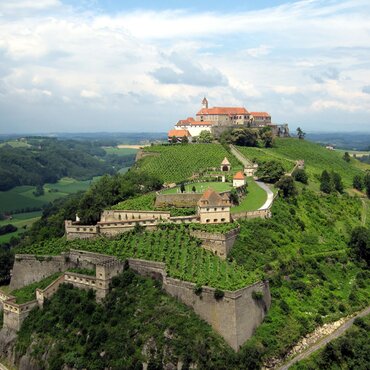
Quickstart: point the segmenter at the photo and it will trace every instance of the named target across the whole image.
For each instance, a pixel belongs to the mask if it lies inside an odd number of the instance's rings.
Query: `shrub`
[[[262,300],[263,298],[263,293],[259,291],[253,291],[252,294],[252,298],[257,301]]]
[[[224,295],[224,291],[220,290],[221,289],[216,289],[214,292],[214,297],[216,300],[220,300],[223,299]]]

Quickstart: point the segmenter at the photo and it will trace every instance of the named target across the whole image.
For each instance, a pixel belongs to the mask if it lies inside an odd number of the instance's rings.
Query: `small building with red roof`
[[[233,187],[237,187],[244,186],[246,183],[246,179],[244,174],[242,173],[244,172],[238,171],[233,177]]]

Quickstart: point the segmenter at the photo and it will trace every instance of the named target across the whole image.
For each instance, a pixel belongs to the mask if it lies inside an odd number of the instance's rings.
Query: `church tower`
[[[202,108],[204,109],[208,109],[208,101],[205,96],[202,101]]]

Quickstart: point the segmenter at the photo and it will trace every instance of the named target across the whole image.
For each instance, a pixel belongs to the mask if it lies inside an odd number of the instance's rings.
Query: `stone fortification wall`
[[[38,303],[39,306],[42,307],[44,303],[45,299],[49,299],[53,294],[55,294],[59,287],[59,286],[65,282],[65,278],[64,274],[55,280],[48,286],[43,290],[38,288],[36,290],[36,299]]]
[[[157,193],[155,203],[155,207],[177,207],[181,208],[192,207],[196,207],[197,203],[202,196],[202,193],[183,193],[169,194]]]
[[[32,309],[38,305],[37,299],[23,304],[17,304],[14,302],[8,301],[4,302],[3,307],[4,312],[3,313],[3,327],[7,328],[12,330],[19,331],[22,323],[29,314]]]
[[[143,220],[168,220],[170,216],[170,212],[154,211],[146,211],[124,210],[104,210],[101,216],[100,223],[109,222],[124,221]]]
[[[225,291],[222,299],[215,299],[215,289],[208,287],[202,287],[202,291],[199,295],[195,293],[196,284],[171,278],[166,276],[165,268],[165,264],[161,263],[146,261],[129,259],[128,261],[130,268],[142,275],[151,277],[162,281],[164,290],[172,296],[177,298],[182,302],[192,308],[198,315],[212,326],[226,341],[237,352],[241,345],[252,336],[255,330],[263,320],[271,304],[271,298],[268,282],[259,282],[236,291]],[[257,300],[253,298],[253,292],[262,292],[262,298]]]
[[[38,256],[18,254],[15,257],[15,261],[13,266],[11,282],[9,287],[11,290],[18,289],[24,286],[41,280],[55,273],[64,271],[75,266],[74,264],[69,261],[68,254],[63,254],[59,256]]]
[[[267,218],[271,218],[272,214],[271,215],[271,211],[269,208],[267,209],[252,211],[241,212],[233,213],[231,215],[233,220],[243,219],[250,218],[248,219],[257,218],[261,218],[265,219]]]
[[[65,220],[65,231],[67,236],[67,240],[82,239],[91,239],[97,237],[99,234],[99,226],[93,225],[81,225],[73,223],[71,220]]]
[[[262,321],[271,303],[268,282],[259,282],[236,291],[225,291],[223,299],[215,299],[215,288],[203,287],[201,292],[195,290],[196,284],[168,277],[166,273],[166,267],[164,263],[134,259],[128,259],[128,266],[139,274],[160,280],[165,291],[187,305],[193,308],[196,313],[213,327],[236,352],[246,340],[251,337],[255,329]],[[106,296],[112,277],[120,273],[124,269],[124,264],[113,257],[94,253],[79,251],[72,251],[67,255],[60,256],[62,261],[68,260],[71,264],[88,265],[96,262],[96,276],[91,276],[67,272],[43,290],[36,290],[37,300],[20,305],[16,304],[12,298],[3,302],[4,308],[4,327],[15,330],[19,330],[21,324],[32,308],[38,305],[42,306],[45,299],[51,297],[62,282],[68,282],[79,288],[96,290],[96,299],[100,300]],[[18,263],[27,260],[29,264],[40,267],[40,261],[34,258],[20,260],[17,254]],[[261,298],[253,299],[253,292],[261,292]],[[236,231],[234,230],[227,235],[231,238]],[[27,274],[33,274],[33,268],[27,270]],[[31,278],[25,276],[27,280]]]
[[[222,259],[226,259],[226,258],[234,244],[236,239],[240,232],[240,228],[237,228],[227,233],[221,234],[223,233],[211,233],[198,230],[194,230],[190,231],[190,235],[194,236],[202,241],[202,247],[206,249],[211,251]]]

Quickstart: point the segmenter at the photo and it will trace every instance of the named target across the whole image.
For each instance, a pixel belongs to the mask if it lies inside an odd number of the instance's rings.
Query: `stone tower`
[[[208,101],[205,96],[202,101],[202,108],[207,109],[208,109]]]

